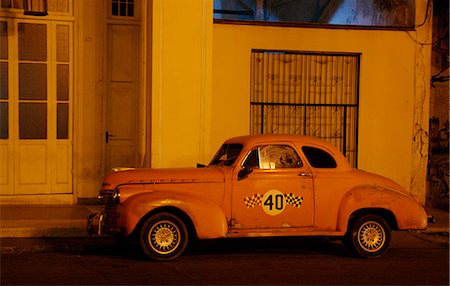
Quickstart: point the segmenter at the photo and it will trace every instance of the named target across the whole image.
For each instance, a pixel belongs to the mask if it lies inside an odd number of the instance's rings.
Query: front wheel
[[[140,237],[140,245],[146,255],[152,259],[160,261],[169,261],[174,259],[183,253],[186,248],[188,240],[188,232],[186,226],[183,221],[176,216],[170,213],[160,213],[152,216],[145,222],[141,230]]]
[[[354,224],[350,227],[347,238],[350,246],[357,255],[364,258],[375,258],[380,257],[385,254],[389,246],[390,240],[390,228],[386,221],[381,217],[377,215],[364,215],[356,220]]]

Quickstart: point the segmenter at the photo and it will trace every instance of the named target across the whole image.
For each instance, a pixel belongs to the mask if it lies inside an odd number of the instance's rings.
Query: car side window
[[[250,169],[259,168],[259,148],[254,148],[256,149],[252,149],[245,160],[243,167]]]
[[[287,145],[267,145],[260,147],[260,165],[261,169],[269,169],[292,168],[298,168],[302,167],[302,163],[298,155],[293,148]]]
[[[337,166],[335,159],[328,153],[323,150],[317,148],[306,146],[302,146],[302,150],[312,167],[317,168],[336,168]]]
[[[236,158],[237,158],[243,147],[243,145],[239,144],[223,144],[222,146],[209,164],[210,166],[219,165],[231,166],[234,162]]]
[[[251,150],[244,163],[243,166],[247,168],[253,168],[257,167],[261,169],[269,170],[273,169],[290,168],[301,168],[303,164],[295,150],[291,147],[287,145],[263,145]]]

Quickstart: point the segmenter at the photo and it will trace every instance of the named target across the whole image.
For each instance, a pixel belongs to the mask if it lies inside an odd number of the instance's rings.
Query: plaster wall
[[[178,1],[174,0],[155,0],[148,2],[149,15],[144,40],[147,47],[144,61],[149,63],[147,94],[150,102],[144,107],[150,114],[151,128],[145,129],[149,134],[150,166],[154,168],[194,166],[196,162],[207,163],[223,141],[230,137],[249,133],[250,109],[250,57],[252,49],[361,53],[358,153],[358,168],[375,172],[393,179],[410,191],[413,177],[417,170],[413,170],[415,153],[413,149],[415,112],[422,107],[415,101],[416,95],[423,92],[414,84],[422,67],[416,64],[418,54],[413,32],[398,31],[255,26],[247,25],[213,24],[212,13],[213,0]],[[79,61],[75,67],[76,85],[75,113],[74,186],[78,198],[95,197],[102,178],[103,129],[102,108],[104,97],[103,68],[104,55],[102,14],[106,8],[94,5],[87,7],[80,5],[80,18],[76,41]]]
[[[205,154],[209,154],[210,126],[211,85],[212,13],[212,1],[199,1],[154,0],[153,4],[152,37],[152,91],[151,166],[155,168],[195,166],[195,162],[205,162]]]
[[[96,197],[98,191],[101,186],[102,175],[102,133],[103,135],[102,105],[104,89],[103,80],[103,35],[104,31],[103,20],[99,15],[103,15],[104,8],[99,1],[88,5],[85,1],[81,1],[79,6],[75,6],[80,10],[76,34],[77,39],[75,48],[77,61],[75,63],[75,84],[74,125],[74,151],[73,155],[74,169],[74,191],[78,198]]]
[[[358,151],[358,168],[384,175],[396,181],[409,191],[411,182],[412,151],[415,85],[415,43],[405,31],[325,29],[317,28],[295,28],[222,24],[214,24],[213,53],[213,90],[211,127],[212,149],[215,150],[226,138],[249,133],[250,110],[250,57],[252,49],[285,50],[327,52],[337,52],[360,53],[360,91]]]

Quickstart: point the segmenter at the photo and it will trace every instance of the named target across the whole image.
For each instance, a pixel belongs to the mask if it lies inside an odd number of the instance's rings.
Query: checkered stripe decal
[[[253,208],[256,206],[261,205],[263,196],[262,194],[256,194],[250,197],[245,197],[244,200],[245,206],[248,208]],[[303,201],[303,198],[300,196],[298,197],[291,193],[287,194],[284,194],[286,200],[286,204],[292,205],[293,207],[300,208]]]
[[[256,206],[261,205],[263,195],[261,194],[256,194],[250,197],[245,197],[244,202],[247,208],[254,208]]]
[[[302,197],[298,197],[291,193],[287,194],[284,194],[284,195],[286,199],[286,203],[292,205],[293,207],[300,208],[301,205],[303,201],[303,199]]]

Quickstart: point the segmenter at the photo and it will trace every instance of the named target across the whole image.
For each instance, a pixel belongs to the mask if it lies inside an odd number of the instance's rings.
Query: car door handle
[[[303,172],[299,174],[299,176],[306,177],[311,177],[312,175],[311,174],[306,172]]]

